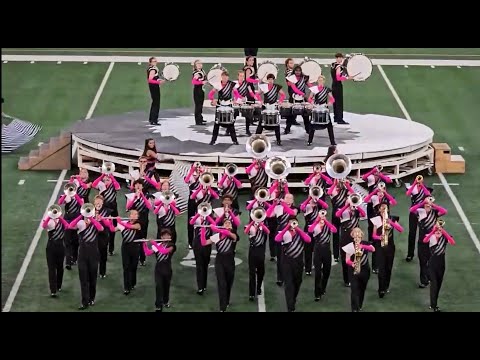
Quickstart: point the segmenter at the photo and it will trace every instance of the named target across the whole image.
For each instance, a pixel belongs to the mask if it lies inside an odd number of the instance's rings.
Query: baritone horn
[[[350,195],[349,195],[348,199],[351,206],[352,207],[355,209],[359,207],[363,202],[362,196],[356,193],[355,193]]]
[[[323,193],[324,193],[322,188],[318,186],[312,186],[309,191],[309,195],[312,199],[316,200],[320,199],[323,195]]]
[[[168,190],[163,192],[162,192],[159,199],[163,204],[168,205],[172,203],[175,199],[175,196],[173,192]]]
[[[276,180],[285,179],[289,173],[291,169],[291,165],[289,161],[284,157],[277,156],[270,158],[266,161],[265,170],[266,174],[272,179]]]
[[[47,213],[48,217],[52,219],[56,219],[60,217],[62,214],[62,210],[60,206],[58,205],[53,205],[48,208]]]
[[[328,175],[332,178],[340,180],[344,179],[348,176],[352,169],[352,163],[350,159],[346,155],[340,154],[335,154],[329,158],[326,164],[326,170]]]
[[[91,218],[95,216],[95,207],[94,205],[90,203],[85,203],[87,204],[82,205],[80,212],[83,217],[87,218]]]
[[[250,215],[252,221],[259,223],[265,221],[266,217],[267,217],[265,208],[260,207],[256,207],[258,208],[253,209]]]
[[[238,171],[238,166],[232,163],[233,164],[228,164],[225,168],[225,173],[229,176],[233,177],[233,176],[237,175]]]
[[[64,193],[66,196],[73,197],[76,195],[77,191],[77,185],[71,181],[64,186]]]
[[[115,164],[111,162],[108,161],[103,163],[101,168],[102,172],[102,173],[107,175],[111,174],[115,172]]]
[[[268,138],[265,135],[258,134],[251,136],[248,140],[246,144],[246,151],[254,158],[258,159],[262,159],[266,157],[271,150],[271,144]]]
[[[211,215],[213,210],[211,205],[209,203],[206,202],[200,203],[197,208],[197,212],[199,215],[203,217],[207,217]]]
[[[264,187],[260,187],[262,188],[258,188],[255,192],[255,197],[256,201],[261,203],[269,200],[270,197],[268,189]]]
[[[213,185],[213,181],[214,179],[213,174],[209,173],[210,172],[205,172],[200,175],[199,180],[200,184],[204,187],[209,187]]]

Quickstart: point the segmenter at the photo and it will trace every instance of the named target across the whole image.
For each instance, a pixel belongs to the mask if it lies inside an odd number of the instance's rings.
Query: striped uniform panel
[[[439,256],[445,254],[447,245],[447,241],[444,235],[443,235],[439,238],[437,238],[437,244],[431,247],[430,248],[430,249],[432,255]]]
[[[234,242],[233,239],[232,239],[228,237],[223,237],[221,234],[220,239],[220,241],[216,243],[216,247],[217,253],[224,254],[229,253],[233,251],[233,246]]]
[[[291,242],[286,244],[282,244],[282,247],[284,255],[289,257],[292,258],[296,258],[302,255],[303,254],[304,246],[304,241],[303,241],[298,233],[295,233]]]
[[[116,202],[117,192],[114,187],[113,184],[111,184],[102,192],[100,192],[100,195],[104,197],[104,203],[107,204],[115,204]]]
[[[300,79],[297,80],[296,84],[295,84],[298,89],[299,90],[304,93],[306,92],[307,88],[307,81],[308,77],[304,76],[301,76]]]
[[[251,227],[256,229],[255,235],[249,237],[250,243],[251,246],[256,247],[262,246],[266,243],[267,239],[267,235],[264,230],[260,231],[260,227],[256,224],[255,224]]]
[[[184,179],[188,173],[192,164],[187,162],[181,161],[175,161],[173,170],[170,175],[169,180],[171,192],[172,191],[179,196],[175,200],[177,209],[181,212],[186,211],[188,205],[189,195],[191,194],[190,190],[189,185],[185,183]]]
[[[223,88],[218,91],[218,100],[223,101],[227,101],[232,100],[233,96],[233,90],[236,84],[232,81],[229,80],[225,85]]]
[[[348,190],[344,187],[342,187],[338,194],[333,196],[331,196],[332,205],[334,209],[339,209],[343,207],[348,196]]]
[[[368,261],[368,252],[362,249],[361,252],[362,252],[361,261],[361,265],[363,266],[367,265]],[[350,259],[353,263],[355,260],[355,255],[353,254]],[[361,242],[361,244],[366,245],[368,245],[369,244],[365,242]]]
[[[319,212],[322,208],[318,203],[314,206],[313,206],[310,204],[306,205],[308,209],[312,209],[312,212],[309,213],[304,215],[306,224],[308,225],[312,224],[314,220],[318,217],[319,213]]]
[[[176,216],[171,207],[169,207],[164,216],[160,217],[159,218],[159,222],[162,227],[171,227],[175,226],[175,222]]]
[[[280,90],[283,88],[279,85],[275,84],[273,84],[273,86],[269,91],[264,94],[264,102],[268,104],[274,104],[277,100],[279,96]]]
[[[417,194],[412,194],[411,197],[412,206],[419,204],[421,202],[422,202],[426,195],[423,189],[423,187],[420,187]]]
[[[331,236],[330,235],[330,229],[328,228],[329,227],[325,225],[321,227],[321,230],[319,234],[318,234],[314,237],[315,245],[321,245],[328,244],[330,241]]]
[[[350,219],[342,223],[342,228],[346,231],[350,231],[355,228],[359,226],[359,222],[360,218],[358,210],[356,210],[350,212]],[[345,211],[349,211],[348,209]]]
[[[316,95],[315,93],[314,102],[317,105],[327,104],[328,100],[328,95],[331,91],[331,89],[327,87],[323,87]]]
[[[426,217],[420,221],[420,225],[422,229],[422,231],[426,234],[430,232],[433,228],[435,225],[438,218],[438,213],[437,211],[433,209],[426,213]]]
[[[239,190],[234,182],[234,181],[229,178],[227,178],[224,183],[223,182],[224,187],[220,189],[220,195],[222,196],[229,195],[233,197],[233,199],[236,199],[238,197],[239,191]],[[227,184],[226,186],[224,185]]]
[[[7,115],[2,114],[2,148],[2,153],[9,153],[16,150],[22,146],[30,142],[37,134],[42,128],[41,126],[35,124],[10,117]],[[7,125],[3,124],[6,119],[14,119]]]
[[[61,222],[57,220],[57,222],[54,229],[48,232],[48,241],[58,242],[59,241],[63,241],[65,233],[63,226]]]
[[[237,87],[237,90],[242,97],[247,97],[245,96],[249,95],[249,83],[245,81],[240,85],[240,83]]]
[[[267,187],[268,181],[268,177],[263,166],[259,166],[259,169],[257,169],[257,174],[256,172],[255,176],[249,177],[251,185],[252,188]]]
[[[93,243],[97,238],[98,231],[97,230],[94,225],[90,223],[84,230],[79,233],[78,232],[79,242],[80,247],[82,244],[89,243]]]
[[[126,229],[121,231],[122,239],[123,239],[123,243],[131,243],[136,239],[137,231],[138,230],[124,228]]]
[[[156,250],[155,255],[157,263],[171,260],[173,254],[176,248],[174,243],[170,242],[168,242],[163,245],[160,246],[164,246],[168,248],[173,246],[174,250],[166,254],[163,254],[157,251]]]
[[[66,214],[72,215],[76,215],[80,214],[80,210],[81,206],[75,198],[76,197],[72,197],[70,202],[65,202],[65,210]]]
[[[196,78],[200,81],[202,81],[206,80],[207,76],[207,75],[203,69],[199,70],[194,70],[192,74],[192,78],[195,78],[196,75],[198,75],[198,78]]]

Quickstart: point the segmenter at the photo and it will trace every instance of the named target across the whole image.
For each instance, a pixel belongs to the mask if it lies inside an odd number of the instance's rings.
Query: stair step
[[[34,156],[30,155],[29,158],[29,162],[30,168],[38,164],[42,159],[40,156]]]
[[[19,161],[18,162],[18,169],[21,170],[29,170],[30,168],[29,161],[29,157],[20,157]]]
[[[30,159],[32,157],[38,157],[40,155],[40,151],[37,149],[33,150],[31,150],[29,154]]]
[[[43,143],[39,148],[39,152],[41,156],[47,156],[51,154],[52,152],[52,147],[51,143]]]

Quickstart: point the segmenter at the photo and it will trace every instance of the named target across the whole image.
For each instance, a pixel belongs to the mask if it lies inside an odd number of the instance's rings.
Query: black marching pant
[[[95,241],[79,247],[78,258],[78,268],[81,291],[81,299],[82,305],[87,306],[89,302],[94,301],[96,296],[96,288],[98,272],[99,258],[98,244]]]
[[[230,125],[220,125],[216,121],[213,130],[213,132],[211,142],[214,143],[215,143],[218,137],[220,127],[223,127],[227,129],[227,131],[229,134],[233,143],[236,143],[237,141],[236,131],[235,128],[234,124]]]
[[[53,242],[55,241],[48,241],[46,249],[46,255],[48,270],[48,275],[50,291],[53,294],[57,293],[58,290],[62,288],[64,269],[65,249],[63,241]]]
[[[372,267],[373,271],[378,269],[377,263],[377,259],[378,245],[379,247],[378,241],[373,240],[373,228],[374,228],[373,224],[370,220],[375,216],[374,212],[373,205],[371,202],[367,203],[367,207],[368,237],[368,241],[374,245],[376,251],[371,253],[372,261]]]
[[[249,296],[251,297],[257,295],[261,289],[265,273],[265,254],[266,250],[265,245],[255,247],[250,244],[248,257],[249,273]]]
[[[250,126],[253,122],[253,115],[252,117],[248,116],[248,118],[246,115],[245,119],[246,127],[246,132],[250,132]],[[240,114],[240,111],[237,109],[235,109],[234,112],[234,116],[235,120]]]
[[[217,253],[215,263],[215,274],[216,272],[218,290],[220,311],[226,311],[227,305],[229,305],[230,301],[231,290],[233,286],[235,271],[235,266],[234,255],[233,251],[228,253]]]
[[[148,216],[149,214],[150,213],[146,212],[145,213],[141,213],[139,217],[139,222],[141,226],[140,234],[140,238],[145,240],[148,236],[148,230],[149,220]],[[139,260],[140,262],[144,262],[146,261],[146,257],[145,252],[144,252],[142,247],[138,247]]]
[[[194,117],[195,115],[195,122],[197,125],[202,123],[203,119],[203,107],[205,98],[205,94],[203,89],[202,86],[198,85],[199,86],[194,86],[193,92],[193,96],[195,108]]]
[[[315,238],[312,237],[312,241],[309,243],[305,243],[304,248],[304,254],[305,270],[306,274],[308,271],[309,273],[312,271],[313,255],[314,248],[315,242]],[[304,230],[305,233],[308,233],[308,225],[305,225]]]
[[[197,286],[198,290],[207,289],[207,284],[208,270],[210,262],[212,249],[211,245],[205,246],[198,245],[194,244],[193,248],[195,260],[196,274]]]
[[[194,225],[190,225],[190,219],[196,214],[197,210],[197,205],[195,200],[190,199],[190,196],[189,199],[187,209],[187,224],[188,242],[189,246],[192,246],[194,235]]]
[[[264,128],[268,130],[274,130],[276,139],[277,142],[281,142],[280,130],[280,126],[263,126],[262,119],[260,119],[256,130],[256,134],[262,134]]]
[[[408,244],[408,248],[407,257],[411,257],[412,258],[414,257],[415,249],[415,245],[417,232],[418,224],[418,219],[417,215],[413,213],[409,213],[409,225]]]
[[[77,230],[65,230],[65,242],[66,262],[66,266],[70,266],[77,262],[78,256],[79,247],[78,236]],[[74,219],[69,220],[67,219],[65,220],[70,221]]]
[[[293,116],[288,116],[286,119],[286,126],[285,131],[288,132],[290,131],[291,127],[295,122],[297,117],[298,116]],[[310,133],[310,116],[308,115],[302,115],[305,131],[308,133]]]
[[[156,238],[159,239],[160,239],[162,230],[168,230],[171,232],[172,242],[176,244],[177,236],[175,224],[174,226],[162,226],[161,220],[157,217],[157,231]]]
[[[359,274],[354,275],[354,269],[349,265],[349,271],[351,279],[351,310],[355,312],[361,310],[363,306],[365,292],[367,287],[368,281],[370,277],[370,268],[368,264],[362,265],[361,270]]]
[[[290,312],[295,311],[295,307],[297,298],[303,279],[303,269],[304,267],[303,256],[301,255],[296,258],[292,258],[284,255],[282,257],[282,264],[283,274],[285,281],[285,294],[287,307],[287,311]]]
[[[277,252],[277,241],[276,243],[275,238],[277,231],[277,219],[273,217],[271,218],[267,218],[266,221],[268,228],[270,232],[268,236],[269,248],[270,258],[274,258],[278,255]]]
[[[112,231],[114,232],[109,232],[108,249],[108,253],[113,253],[115,249],[115,239],[116,231]],[[115,217],[119,216],[118,209],[116,205],[111,207],[106,205],[104,206],[108,208],[112,211],[110,215],[111,217]],[[118,226],[117,225],[117,220],[113,218],[112,222],[114,227]]]
[[[386,292],[389,288],[391,277],[394,260],[395,254],[395,246],[390,244],[384,247],[379,244],[376,248],[377,257],[376,258],[378,269],[378,292]]]
[[[431,282],[430,287],[430,306],[435,309],[438,305],[437,301],[442,284],[445,272],[445,254],[440,255],[435,255],[431,256],[430,260],[429,269]]]
[[[335,260],[338,260],[340,255],[340,249],[339,242],[341,230],[341,223],[340,219],[336,216],[335,217],[335,212],[339,209],[333,208],[332,216],[331,220],[332,224],[340,231],[338,231],[332,235],[332,240],[333,256]]]
[[[423,243],[422,238],[423,240],[424,234],[420,233],[418,244],[418,254],[420,269],[420,283],[424,285],[428,285],[430,281],[429,270],[429,263],[431,254],[428,243]]]
[[[315,132],[317,130],[324,130],[326,126],[326,128],[328,132],[330,144],[335,145],[336,144],[335,139],[333,126],[331,122],[329,124],[325,125],[314,125],[310,124],[309,130],[309,134],[308,143],[312,143],[314,138]]]
[[[139,251],[143,251],[143,248],[137,243],[132,242],[130,243],[123,243],[121,247],[122,260],[123,274],[124,290],[129,291],[136,286],[137,276],[138,262],[139,260],[138,255]]]
[[[316,244],[314,248],[314,256],[313,260],[315,269],[315,274],[314,297],[320,297],[325,293],[331,271],[332,260],[332,256],[329,243],[324,244]]]
[[[170,287],[173,273],[172,271],[171,260],[157,262],[155,269],[155,276],[156,298],[155,305],[157,309],[162,309],[164,305],[169,304]]]
[[[349,277],[349,269],[352,267],[347,264],[346,263],[346,254],[343,250],[342,248],[346,245],[353,241],[353,239],[350,235],[350,231],[346,230],[343,229],[345,228],[341,228],[341,237],[339,245],[342,269],[342,274],[344,282],[345,283],[349,283],[352,281]]]
[[[344,110],[343,101],[343,87],[342,83],[337,85],[332,85],[332,94],[335,100],[334,104],[333,105],[334,117],[334,121],[336,122],[343,121],[343,108]]]
[[[149,118],[149,122],[154,124],[158,123],[158,120],[160,108],[160,86],[156,84],[149,84],[149,88],[151,96],[152,101],[151,105]]]
[[[98,237],[99,260],[99,275],[101,276],[106,275],[106,270],[108,254],[108,244],[110,236],[110,231],[106,230],[107,231],[104,230]]]

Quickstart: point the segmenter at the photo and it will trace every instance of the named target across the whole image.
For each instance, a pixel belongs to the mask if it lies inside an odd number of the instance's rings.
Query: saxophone
[[[361,248],[361,242],[359,241],[354,240],[355,251],[354,270],[354,274],[356,275],[360,273],[361,269],[361,263],[363,252]]]
[[[382,231],[381,242],[381,247],[384,247],[388,245],[389,237],[391,229],[391,227],[389,223],[388,222],[389,217],[388,215],[388,211],[389,210],[385,209],[382,215],[383,219]]]

